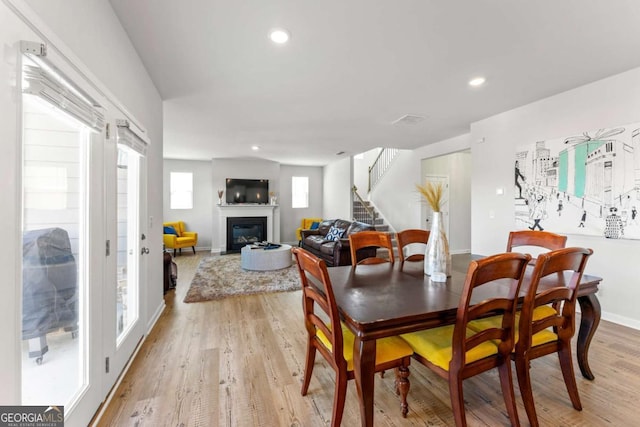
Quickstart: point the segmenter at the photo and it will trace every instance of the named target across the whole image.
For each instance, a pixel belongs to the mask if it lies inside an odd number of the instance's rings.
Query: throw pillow
[[[173,234],[177,236],[178,234],[174,227],[172,226],[164,226],[163,229],[163,234]]]
[[[327,241],[336,241],[343,237],[344,234],[346,230],[345,229],[341,229],[334,226],[331,226],[331,227],[324,240]]]
[[[310,229],[314,230],[319,228],[319,222],[312,222],[311,227],[310,225]]]

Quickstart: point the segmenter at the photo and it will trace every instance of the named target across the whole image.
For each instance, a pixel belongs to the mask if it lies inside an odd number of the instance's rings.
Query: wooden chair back
[[[351,258],[352,265],[355,266],[359,264],[375,264],[387,262],[393,264],[395,260],[393,246],[390,233],[378,231],[362,231],[349,235]],[[357,251],[360,249],[369,247],[382,248],[387,249],[388,254],[388,258],[377,257],[370,257],[362,259],[358,262]]]
[[[559,249],[539,255],[534,268],[529,286],[521,310],[519,326],[519,338],[516,344],[514,356],[520,389],[527,414],[532,426],[538,425],[533,398],[529,371],[531,359],[558,352],[562,373],[569,396],[575,409],[582,409],[574,373],[571,352],[571,340],[575,332],[575,311],[578,287],[588,260],[593,253],[591,249],[571,247]]]
[[[343,339],[339,314],[325,261],[303,249],[294,247],[292,250],[301,279],[305,327],[308,335],[309,345],[317,349],[336,371],[347,372],[347,364],[343,356]],[[309,283],[309,276],[322,286],[324,292],[320,292]],[[330,345],[330,349],[318,339],[318,330],[323,333]],[[331,325],[338,325],[332,328]],[[317,309],[323,313],[318,313]]]
[[[472,261],[469,266],[457,310],[455,325],[401,335],[414,349],[414,357],[437,374],[449,382],[450,398],[456,426],[466,426],[466,419],[463,392],[463,380],[494,368],[498,368],[503,397],[512,425],[519,426],[510,363],[510,356],[514,347],[515,316],[519,293],[527,266],[531,258],[529,254],[515,253],[503,253]],[[479,330],[469,329],[469,322],[490,316],[499,320]]]
[[[398,253],[401,264],[407,261],[424,261],[424,251],[421,253],[416,253],[405,256],[405,249],[411,244],[423,244],[426,246],[431,231],[419,229],[406,229],[397,233],[396,237],[398,244]]]
[[[353,363],[353,349],[355,337],[348,329],[343,330],[332,286],[325,261],[301,248],[293,248],[292,250],[301,279],[305,325],[308,335],[305,368],[301,392],[303,396],[307,394],[314,365],[316,351],[320,352],[336,373],[334,402],[331,427],[340,427],[347,391],[347,381],[356,378],[353,369],[349,369],[349,363]],[[381,347],[394,348],[393,352],[376,354],[375,371],[382,372],[387,369],[394,369],[396,377],[395,385],[397,394],[401,397],[401,414],[406,417],[408,410],[407,397],[409,390],[409,368],[412,352],[411,347],[398,337],[387,337],[379,340]],[[345,342],[351,344],[345,348]]]
[[[510,232],[507,245],[507,252],[512,252],[513,248],[517,247],[528,246],[540,247],[549,250],[557,250],[565,247],[567,239],[567,236],[557,234],[545,231],[520,230]]]
[[[518,296],[527,265],[531,258],[529,254],[511,253],[503,253],[472,261],[469,266],[457,311],[452,343],[453,351],[450,367],[450,372],[461,372],[460,378],[465,378],[485,371],[501,364],[500,358],[508,361],[515,344],[514,338],[515,316]],[[498,342],[499,351],[493,361],[481,360],[479,364],[467,364],[465,360],[466,353],[474,347],[489,341]],[[502,322],[494,327],[486,329],[471,336],[467,336],[469,322],[477,319],[486,317],[492,314],[502,316]],[[495,285],[498,281],[507,281],[509,287]],[[477,294],[481,295],[481,302],[475,304],[471,302],[478,299]]]

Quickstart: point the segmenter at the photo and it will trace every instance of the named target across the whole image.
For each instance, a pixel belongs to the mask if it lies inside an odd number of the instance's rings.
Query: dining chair
[[[406,261],[424,261],[424,251],[420,253],[415,253],[407,255],[405,253],[405,248],[408,249],[410,244],[427,244],[430,232],[428,230],[416,229],[406,229],[397,233],[396,237],[398,244],[398,253],[401,265]]]
[[[356,233],[350,234],[349,237],[352,267],[361,264],[376,264],[388,262],[393,264],[395,260],[394,255],[393,245],[390,234],[386,232],[376,231],[364,231]],[[385,258],[377,256],[364,258],[358,261],[357,254],[358,250],[369,247],[382,248],[387,249],[388,258]]]
[[[575,311],[578,287],[588,259],[594,251],[590,249],[580,248],[565,248],[539,255],[532,276],[520,313],[518,327],[518,336],[512,357],[515,362],[519,386],[526,411],[531,426],[536,427],[538,423],[532,390],[530,371],[530,360],[557,352],[564,381],[573,407],[577,410],[582,410],[581,403],[574,373],[571,350],[571,340],[575,332]]]
[[[295,247],[292,250],[301,279],[305,327],[308,335],[306,360],[301,394],[306,397],[314,365],[316,351],[322,355],[336,373],[336,381],[331,426],[340,426],[345,402],[347,381],[355,378],[353,353],[355,336],[341,321],[325,261],[317,257],[304,249]],[[376,340],[376,350],[375,371],[379,372],[390,369],[395,369],[395,391],[401,398],[401,411],[404,418],[408,412],[407,396],[409,391],[409,367],[413,350],[405,341],[398,337],[389,337]]]
[[[503,253],[472,261],[469,266],[457,309],[456,324],[400,335],[414,349],[414,358],[448,381],[452,408],[456,426],[466,426],[463,391],[463,380],[494,368],[498,368],[502,393],[512,426],[519,426],[510,365],[510,355],[514,346],[515,311],[519,292],[526,267],[531,258],[529,254],[513,253]],[[501,315],[501,322],[484,330],[477,332],[468,328],[468,323],[475,319],[491,315]],[[478,299],[482,301],[472,305]]]
[[[548,250],[554,250],[564,248],[567,240],[567,236],[561,235],[546,231],[519,230],[521,231],[510,231],[507,246],[507,252],[512,252],[514,247],[530,246],[544,248]]]

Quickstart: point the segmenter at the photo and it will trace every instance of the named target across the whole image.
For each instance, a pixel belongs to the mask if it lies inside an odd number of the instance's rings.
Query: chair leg
[[[455,375],[449,372],[449,387],[451,403],[455,421],[456,427],[462,427],[466,426],[466,419],[464,403],[462,378],[458,375]]]
[[[347,377],[346,372],[341,374],[337,372],[335,391],[334,397],[333,412],[331,426],[334,427],[340,427],[343,414],[346,397],[347,387]]]
[[[307,347],[307,355],[305,365],[303,382],[301,392],[302,396],[306,396],[308,389],[314,366],[315,359],[316,349],[309,340]]]
[[[515,361],[517,376],[521,395],[531,427],[538,427],[538,423],[532,391],[529,369],[530,362],[524,358],[518,356]]]
[[[176,250],[174,247],[173,255],[174,259],[176,256]]]
[[[193,245],[192,248],[194,255],[196,254],[195,248]]]
[[[582,408],[574,372],[570,347],[563,343],[562,348],[559,350],[558,355],[562,373],[572,405],[577,410],[581,412]]]
[[[511,421],[511,425],[516,427],[520,426],[515,398],[515,395],[513,387],[513,382],[511,370],[510,359],[508,358],[503,364],[498,367],[502,392],[508,414]]]
[[[395,376],[396,374],[395,383],[396,393],[401,396],[401,412],[403,417],[406,418],[408,413],[408,407],[407,398],[409,391],[410,387],[410,383],[408,378],[410,374],[408,367],[404,366],[395,369]]]

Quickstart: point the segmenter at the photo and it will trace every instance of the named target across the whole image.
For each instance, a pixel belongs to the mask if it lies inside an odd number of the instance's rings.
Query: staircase
[[[368,224],[373,225],[377,231],[387,232],[391,234],[393,247],[397,249],[397,243],[394,231],[390,229],[389,225],[385,223],[384,219],[380,217],[379,213],[370,201],[364,200],[359,195],[355,186],[352,188],[353,196],[352,205],[353,217],[354,220]]]
[[[398,247],[395,236],[395,232],[386,224],[370,201],[364,200],[358,193],[355,184],[352,188],[353,197],[352,202],[353,219],[357,221],[372,225],[379,231],[390,233],[394,249]],[[399,153],[399,149],[393,148],[382,148],[382,149],[368,171],[368,186],[367,193],[371,192],[374,187],[378,183],[393,161]],[[379,252],[384,252],[386,255],[386,249]],[[397,249],[393,250],[397,253]]]

